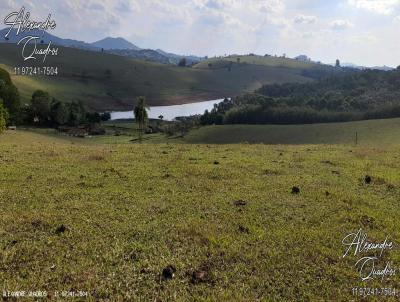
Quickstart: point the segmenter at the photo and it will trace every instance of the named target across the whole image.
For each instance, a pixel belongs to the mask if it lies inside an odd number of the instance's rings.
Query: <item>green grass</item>
[[[192,131],[185,139],[186,142],[193,143],[209,143],[220,144],[241,143],[245,142],[252,143],[279,144],[355,144],[356,134],[358,132],[358,143],[362,145],[395,144],[400,144],[400,118],[394,119],[370,120],[357,122],[299,125],[235,125],[213,126],[203,127],[198,130]]]
[[[23,131],[42,135],[68,143],[69,142],[74,144],[87,145],[112,144],[129,144],[138,143],[138,132],[133,130],[134,125],[130,127],[124,128],[122,127],[115,129],[111,127],[106,127],[107,131],[106,135],[89,136],[84,138],[76,137],[60,134],[57,130],[49,128],[26,128],[20,127],[19,129]],[[144,135],[143,142],[146,143],[178,143],[176,142],[182,143],[183,142],[182,138],[171,137],[169,138],[161,133],[156,133],[154,134],[148,134]],[[121,133],[115,136],[115,130]]]
[[[192,130],[183,137],[179,135],[171,137],[168,137],[161,133],[150,134],[144,136],[144,143],[173,143],[196,144],[238,144],[240,143],[282,145],[305,144],[340,144],[355,145],[357,132],[357,143],[362,146],[365,145],[400,145],[400,118],[393,119],[371,120],[354,122],[300,125],[237,125],[207,126]],[[134,122],[122,121],[110,121],[103,124],[107,131],[107,135],[90,137],[85,139],[66,136],[61,136],[55,129],[45,129],[31,128],[30,131],[51,136],[57,138],[78,143],[89,144],[130,144],[138,138],[137,126]],[[120,132],[119,136],[115,136],[115,132]]]
[[[354,268],[355,257],[342,258],[344,250],[340,240],[347,234],[362,227],[374,240],[383,240],[387,233],[395,241],[400,238],[400,230],[398,221],[400,189],[400,152],[398,146],[303,145],[291,146],[239,145],[133,144],[85,144],[31,132],[17,131],[0,135],[0,205],[2,212],[0,223],[0,283],[5,290],[81,290],[89,292],[89,300],[182,301],[309,301],[352,301],[351,288],[358,285],[396,287],[400,281],[397,275],[391,281],[360,283]],[[168,264],[176,267],[176,276],[170,281],[160,280],[160,273]],[[207,275],[203,283],[193,284],[191,280],[192,273],[199,270]],[[400,260],[399,250],[395,249],[383,257],[398,264]],[[302,190],[299,195],[291,195],[291,188],[296,185]],[[362,181],[367,174],[372,176],[373,182],[368,186]],[[240,199],[247,201],[245,206],[236,206],[233,202]],[[66,227],[65,232],[56,232],[62,224]]]
[[[179,104],[234,96],[260,88],[263,84],[291,82],[305,82],[311,80],[301,74],[304,69],[314,68],[318,69],[323,67],[314,64],[302,63],[287,59],[279,59],[276,64],[262,64],[258,62],[246,64],[235,64],[229,72],[226,68],[213,69],[203,68],[183,68],[174,66],[134,60],[125,57],[70,48],[60,47],[58,57],[47,57],[45,66],[59,66],[59,75],[55,77],[31,76],[12,76],[13,81],[20,91],[24,101],[28,101],[33,91],[40,88],[48,91],[56,98],[65,101],[81,100],[92,109],[99,110],[128,110],[132,108],[135,97],[142,95],[146,96],[150,105],[158,105]],[[22,62],[20,47],[10,44],[0,43],[0,66],[5,67],[13,74],[15,66],[32,66],[33,62]],[[106,76],[106,70],[111,70],[111,77]],[[245,56],[242,62],[246,62]]]

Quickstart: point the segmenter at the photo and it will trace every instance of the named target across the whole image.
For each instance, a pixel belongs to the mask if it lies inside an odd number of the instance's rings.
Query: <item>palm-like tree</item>
[[[142,138],[144,129],[148,119],[147,109],[145,96],[144,98],[143,96],[137,98],[137,103],[134,109],[135,122],[139,125],[139,142],[142,142]]]

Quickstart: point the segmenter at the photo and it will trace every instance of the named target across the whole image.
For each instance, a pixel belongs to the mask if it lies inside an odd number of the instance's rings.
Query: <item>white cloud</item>
[[[331,29],[336,30],[343,30],[348,29],[354,26],[354,24],[347,20],[335,20],[330,23],[330,25]]]
[[[175,53],[203,55],[219,55],[227,53],[241,53],[278,54],[287,53],[290,57],[305,53],[314,59],[329,62],[339,57],[344,60],[367,65],[378,65],[383,64],[396,66],[400,63],[396,54],[400,52],[400,32],[397,27],[400,22],[400,0],[339,0],[335,1],[303,0],[84,0],[55,1],[51,0],[0,0],[0,14],[4,18],[5,14],[18,9],[23,5],[31,12],[31,18],[39,21],[51,12],[57,23],[57,27],[53,33],[61,37],[77,39],[92,42],[108,36],[120,36],[143,48],[160,48]],[[339,34],[332,34],[333,29]],[[387,15],[391,18],[382,17]],[[376,13],[365,13],[369,11]]]
[[[294,22],[300,24],[312,24],[316,22],[317,21],[317,17],[316,16],[298,15],[294,18]]]
[[[388,15],[393,13],[396,7],[398,7],[400,3],[400,0],[348,0],[348,3],[353,6],[373,12],[380,14]]]

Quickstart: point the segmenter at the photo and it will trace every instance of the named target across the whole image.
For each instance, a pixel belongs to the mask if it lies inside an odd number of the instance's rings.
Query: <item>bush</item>
[[[20,108],[21,108],[19,92],[15,85],[12,83],[11,78],[8,72],[0,67],[0,97],[3,101],[3,106],[8,110],[10,122],[14,124],[18,123],[20,120]]]
[[[109,121],[111,118],[111,113],[109,112],[105,112],[101,114],[101,121]]]

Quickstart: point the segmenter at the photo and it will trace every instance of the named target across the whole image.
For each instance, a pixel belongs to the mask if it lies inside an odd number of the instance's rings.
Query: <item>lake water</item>
[[[187,116],[202,114],[207,110],[211,110],[215,104],[217,104],[223,101],[223,99],[216,99],[218,100],[213,100],[201,102],[185,104],[180,105],[162,106],[155,106],[151,107],[148,111],[149,118],[154,119],[158,119],[159,115],[164,115],[164,120],[168,120],[170,121],[176,118],[176,117]],[[121,111],[119,112],[111,112],[111,120],[124,119],[130,119],[134,118],[133,111]]]

